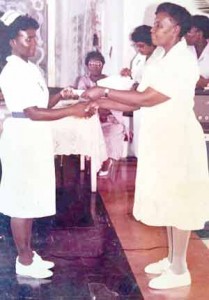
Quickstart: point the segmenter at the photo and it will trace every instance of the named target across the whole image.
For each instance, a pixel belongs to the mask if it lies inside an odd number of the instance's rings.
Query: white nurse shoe
[[[34,256],[33,257],[33,262],[40,265],[40,267],[45,267],[43,268],[49,269],[53,268],[55,266],[54,262],[45,260],[42,259],[40,255],[38,255],[34,250],[33,252]]]
[[[146,266],[144,270],[146,274],[147,273],[150,274],[154,274],[158,275],[161,274],[169,268],[171,264],[167,257],[157,262],[153,263],[150,264]]]
[[[16,262],[16,274],[18,275],[35,278],[38,279],[42,279],[51,277],[53,274],[53,272],[43,267],[40,267],[40,265],[37,265],[34,261],[29,265],[24,265],[19,262],[17,257]]]
[[[176,274],[174,273],[169,269],[163,273],[158,277],[151,280],[148,285],[149,285],[150,288],[155,289],[164,289],[177,288],[191,285],[191,276],[189,271],[187,270],[185,273],[181,274]]]

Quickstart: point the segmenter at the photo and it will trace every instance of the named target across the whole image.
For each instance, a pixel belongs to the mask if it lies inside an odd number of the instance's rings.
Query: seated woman
[[[195,15],[193,16],[192,17],[192,25],[190,30],[186,35],[186,40],[189,47],[194,54],[198,61],[199,68],[200,72],[200,77],[196,85],[196,88],[204,89],[209,83],[209,43],[207,39],[209,38],[209,20],[207,16],[201,15]]]
[[[104,136],[107,149],[108,159],[102,163],[102,167],[98,175],[101,176],[107,176],[111,170],[113,165],[114,160],[118,160],[122,157],[123,149],[123,142],[125,134],[125,127],[123,123],[123,116],[122,112],[111,110],[103,109],[99,109],[99,115]],[[102,74],[102,70],[105,63],[105,59],[101,53],[97,51],[93,51],[88,53],[87,54],[85,60],[85,64],[87,68],[87,74],[79,78],[77,85],[78,89],[86,90],[89,88],[97,85],[97,81],[106,77],[106,75]]]

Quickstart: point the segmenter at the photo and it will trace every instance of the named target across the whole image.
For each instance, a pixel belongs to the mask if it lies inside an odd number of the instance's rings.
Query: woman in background
[[[0,51],[1,65],[3,69],[0,75],[0,84],[7,108],[11,112],[11,116],[6,119],[3,125],[3,131],[0,141],[0,157],[2,164],[2,176],[0,188],[0,212],[11,217],[11,230],[18,254],[16,261],[16,274],[38,278],[46,278],[52,276],[53,272],[48,269],[55,267],[53,262],[43,260],[31,247],[31,239],[33,219],[43,217],[55,215],[55,177],[54,156],[52,136],[50,121],[73,115],[79,117],[84,117],[84,112],[85,104],[80,104],[60,109],[51,109],[56,103],[68,94],[66,90],[64,90],[50,98],[48,90],[40,71],[35,64],[29,61],[29,58],[34,56],[37,44],[36,35],[39,25],[36,20],[26,15],[21,15],[14,11],[7,11],[0,19]]]
[[[122,157],[123,151],[123,143],[125,135],[125,127],[123,123],[123,115],[121,111],[109,110],[100,108],[99,111],[99,115],[102,128],[105,140],[107,151],[108,159],[103,162],[101,169],[98,174],[100,176],[107,176],[110,172],[113,166],[114,161],[118,160]],[[85,59],[85,64],[87,68],[87,75],[81,76],[78,82],[77,88],[80,89],[86,90],[97,85],[97,81],[106,77],[102,72],[105,61],[104,57],[100,52],[96,51],[88,52]]]
[[[186,35],[186,39],[190,49],[192,51],[198,62],[200,73],[200,77],[197,83],[196,87],[202,89],[204,89],[209,83],[209,43],[207,39],[209,38],[209,19],[207,16],[201,15],[193,15],[192,18],[191,28],[190,30]]]
[[[131,35],[131,40],[135,49],[137,53],[133,59],[131,63],[131,68],[124,68],[121,72],[121,76],[130,76],[134,81],[133,89],[137,89],[137,88],[141,81],[144,68],[147,62],[148,64],[149,59],[153,52],[156,46],[152,43],[151,34],[151,26],[146,25],[142,25],[135,28]],[[133,114],[133,137],[134,149],[134,153],[137,158],[138,155],[139,134],[140,126],[140,110],[136,110]]]
[[[137,91],[120,91],[111,89],[105,91],[100,87],[88,90],[83,96],[96,100],[91,102],[88,107],[102,107],[111,109],[134,110],[141,108],[141,118],[139,152],[135,190],[134,207],[133,211],[135,219],[151,226],[166,226],[168,242],[168,255],[161,260],[150,264],[145,268],[145,272],[159,276],[150,280],[149,287],[155,289],[165,289],[191,285],[191,277],[187,264],[187,251],[191,230],[203,229],[205,222],[209,220],[209,178],[208,173],[206,145],[202,128],[195,116],[193,108],[194,104],[194,96],[196,83],[199,78],[199,68],[196,60],[189,50],[184,37],[191,25],[191,17],[189,13],[184,7],[171,3],[166,2],[161,4],[157,7],[156,16],[152,30],[152,41],[157,47],[153,54],[153,59],[145,68],[140,85]]]
[[[97,81],[106,77],[106,75],[102,73],[103,67],[105,63],[105,60],[102,54],[98,51],[90,51],[92,52],[88,52],[85,58],[85,65],[87,69],[85,70],[87,71],[85,75],[81,76],[78,78],[77,87],[78,89],[85,90],[91,87],[93,87],[95,86]]]
[[[134,80],[136,89],[138,85],[141,81],[143,70],[146,62],[152,54],[155,48],[155,45],[153,45],[151,37],[151,26],[146,25],[142,25],[137,27],[136,27],[132,33],[131,34],[130,38],[136,51],[136,54],[131,62],[131,67],[122,69],[121,74],[123,76],[129,76]]]

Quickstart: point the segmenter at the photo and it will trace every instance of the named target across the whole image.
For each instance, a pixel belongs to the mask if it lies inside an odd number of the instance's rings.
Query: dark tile
[[[200,238],[205,239],[209,239],[209,222],[206,222],[205,225],[204,229],[195,231]]]
[[[90,300],[94,299],[101,300],[115,300],[113,299],[130,300],[143,299],[127,261],[116,234],[103,205],[101,197],[97,194],[90,192],[89,175],[79,171],[79,160],[77,156],[71,157],[64,157],[64,164],[61,169],[58,159],[56,162],[57,184],[57,214],[53,217],[38,219],[34,222],[33,231],[33,241],[34,247],[42,256],[55,262],[54,276],[50,279],[38,280],[20,277],[16,277],[14,267],[15,263],[16,253],[9,226],[9,218],[0,214],[0,233],[3,237],[0,241],[0,300],[6,300],[17,299],[48,300]]]

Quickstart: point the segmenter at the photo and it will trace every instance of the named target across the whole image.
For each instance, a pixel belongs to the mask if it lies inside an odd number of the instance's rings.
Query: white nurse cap
[[[3,23],[7,26],[11,25],[16,19],[17,18],[22,15],[21,14],[21,13],[17,11],[12,10],[8,10],[10,11],[5,12],[0,19]]]

